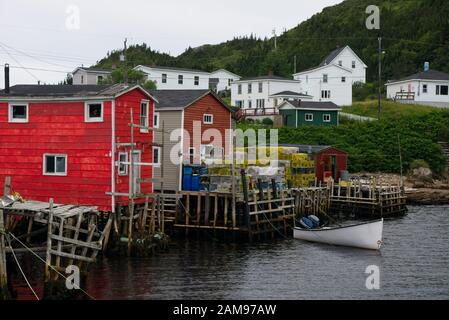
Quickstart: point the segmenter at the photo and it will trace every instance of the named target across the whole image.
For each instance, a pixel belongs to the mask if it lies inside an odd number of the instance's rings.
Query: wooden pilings
[[[5,236],[4,213],[0,208],[0,300],[6,300],[10,298],[9,294],[8,285],[7,269],[6,262],[6,255]]]

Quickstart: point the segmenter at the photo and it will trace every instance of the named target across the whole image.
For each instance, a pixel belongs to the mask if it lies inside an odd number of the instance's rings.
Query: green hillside
[[[265,75],[270,71],[287,77],[292,74],[294,57],[296,54],[298,71],[317,65],[325,56],[338,46],[350,45],[368,65],[368,77],[370,81],[376,78],[378,37],[378,31],[365,29],[365,10],[368,5],[375,4],[381,7],[382,36],[386,53],[383,61],[385,79],[399,78],[423,68],[423,61],[429,61],[433,69],[449,72],[449,61],[446,56],[449,51],[449,8],[447,0],[348,0],[326,9],[278,37],[278,48],[275,52],[273,39],[259,39],[251,35],[235,39],[216,45],[206,45],[196,48],[189,48],[177,58],[154,51],[145,45],[131,47],[128,53],[128,62],[131,67],[140,64],[152,64],[204,69],[209,71],[220,68],[225,68],[243,76]],[[119,65],[118,52],[114,52],[98,63],[99,67],[109,67],[114,63]]]

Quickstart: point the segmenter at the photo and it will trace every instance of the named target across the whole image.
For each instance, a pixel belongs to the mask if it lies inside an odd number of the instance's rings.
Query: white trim
[[[330,123],[331,121],[331,114],[323,114],[323,122],[326,123]],[[329,117],[329,120],[325,120],[326,115],[327,116]]]
[[[118,176],[128,176],[129,172],[129,166],[123,163],[128,163],[129,161],[129,157],[128,152],[123,152],[123,151],[118,153],[118,160],[117,164],[118,170]],[[121,155],[125,155],[125,160],[123,161],[119,160]],[[122,164],[125,166],[123,171],[120,170],[120,165]]]
[[[131,179],[131,175],[134,180],[141,179],[142,174],[140,166],[136,166],[134,162],[133,163],[134,167],[140,168],[139,169],[139,177],[136,179],[135,175],[134,174],[130,174],[130,170],[133,170],[130,165],[131,164],[131,160],[130,159],[128,173],[129,179],[129,194],[133,196],[135,196],[137,193],[138,192],[134,193],[133,185],[133,181]],[[142,151],[140,150],[134,150],[133,153],[135,154],[139,154],[139,164],[142,160]],[[139,183],[139,194],[141,190],[141,183]],[[131,152],[130,151],[129,159],[133,156]]]
[[[340,66],[337,64],[332,63],[323,66],[303,71],[293,74],[293,77],[302,75],[306,75],[319,70],[327,68],[333,66],[341,69],[348,72],[349,73],[353,73],[352,69],[349,69],[345,67],[341,66]]]
[[[19,102],[15,103],[9,103],[8,106],[8,122],[11,123],[28,123],[29,121],[29,104],[27,103],[22,103]],[[26,108],[26,118],[24,119],[14,119],[12,109],[15,106],[25,106]]]
[[[305,121],[308,122],[312,122],[314,121],[314,117],[313,113],[305,113]],[[309,116],[311,116],[311,119],[309,120],[306,118]]]
[[[211,75],[213,75],[219,72],[223,72],[228,73],[228,75],[234,76],[234,77],[242,79],[240,78],[242,77],[225,69],[219,69],[210,73],[211,77],[214,77]]]
[[[150,123],[149,122],[149,105],[150,101],[148,100],[141,100],[139,108],[139,121],[142,126],[142,103],[146,105],[146,120],[145,124],[143,124],[144,127],[149,127]],[[149,129],[141,128],[140,129],[140,133],[149,133]]]
[[[159,129],[157,128],[159,128],[160,118],[160,114],[159,112],[155,112],[154,110],[153,115],[153,128]],[[157,125],[154,120],[155,116],[157,116]]]
[[[157,70],[163,72],[171,72],[169,71],[176,73],[193,73],[205,75],[210,75],[210,73],[208,72],[197,70],[184,70],[176,68],[165,68],[151,67],[143,65],[139,65],[133,68],[135,70],[139,70],[144,71],[141,69],[152,70]],[[149,71],[145,73],[149,73],[151,71]]]
[[[408,79],[410,80],[405,80],[391,81],[386,83],[385,86],[393,85],[398,84],[403,84],[411,82],[417,82],[436,83],[441,83],[445,84],[449,83],[449,79],[447,80],[426,79]]]
[[[102,101],[91,101],[89,102],[85,102],[84,116],[86,124],[87,123],[99,123],[104,121],[104,102]],[[91,118],[89,115],[89,105],[100,104],[101,106],[101,116],[98,118]]]
[[[296,107],[291,104],[287,101],[285,101],[277,107],[280,110],[298,110],[309,111],[307,110],[314,111],[341,111],[341,108],[312,108]]]
[[[203,114],[203,124],[212,125],[214,122],[214,115],[212,114]],[[212,119],[210,121],[206,121],[206,119],[204,118],[209,117]]]
[[[116,105],[115,104],[115,100],[112,100],[111,103],[111,193],[112,191],[111,198],[111,212],[115,214],[115,189],[116,191],[115,184],[115,155],[116,151],[115,136],[115,109]]]
[[[44,153],[43,156],[43,164],[42,171],[44,176],[67,176],[68,168],[68,155],[66,154],[60,154]],[[46,157],[48,156],[55,157],[55,173],[50,173],[46,172]],[[60,173],[56,172],[56,166],[57,168],[56,159],[57,157],[61,157],[65,158],[65,168],[64,173]]]
[[[253,82],[251,83],[266,82],[284,82],[300,84],[301,82],[300,80],[276,79],[270,79],[265,78],[261,79],[243,80],[234,81],[233,84],[243,84]]]
[[[182,189],[182,173],[183,169],[184,153],[184,109],[182,110],[181,119],[181,135],[182,133],[181,140],[181,149],[180,156],[179,171],[178,191],[181,191]]]
[[[162,158],[161,156],[162,148],[158,146],[153,146],[152,149],[152,161],[153,167],[159,168],[161,165]],[[157,162],[155,162],[154,155],[154,151],[157,150],[158,150],[158,157]]]

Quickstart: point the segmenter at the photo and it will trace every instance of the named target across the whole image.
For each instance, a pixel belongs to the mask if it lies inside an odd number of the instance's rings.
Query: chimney
[[[424,71],[426,72],[430,70],[430,63],[429,62],[425,62],[424,65]]]
[[[4,69],[5,83],[5,87],[4,92],[8,94],[10,93],[10,81],[9,68],[9,64],[5,64]]]

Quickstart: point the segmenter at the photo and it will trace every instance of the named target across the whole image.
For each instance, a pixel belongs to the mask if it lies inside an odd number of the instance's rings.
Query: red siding
[[[201,144],[208,144],[210,143],[217,147],[222,147],[225,149],[225,153],[227,156],[229,146],[225,144],[229,142],[229,132],[225,133],[227,129],[231,129],[231,112],[218,101],[211,93],[193,104],[184,110],[184,129],[190,134],[190,142],[188,139],[184,139],[184,153],[188,160],[189,147],[195,147],[196,156],[199,157],[200,149],[200,145],[197,141],[201,141]],[[207,129],[217,129],[221,136],[221,141],[211,141],[215,139],[201,140],[202,136]],[[213,125],[208,125],[203,123],[203,114],[213,114]],[[201,138],[199,130],[194,136],[193,127],[195,121],[201,123]],[[194,137],[196,140],[195,139],[197,145],[194,145]]]
[[[111,120],[112,100],[104,101],[104,121],[99,123],[86,123],[84,119],[84,101],[74,102],[43,102],[29,103],[29,123],[8,123],[8,103],[0,102],[0,189],[2,191],[6,175],[11,177],[13,192],[18,192],[26,199],[44,201],[54,198],[57,203],[89,205],[99,206],[99,210],[111,211],[111,196],[105,194],[111,191],[111,154],[112,124]],[[136,89],[123,95],[116,100],[116,134],[118,142],[129,142],[130,126],[129,107],[133,108],[135,123],[139,123],[140,113],[140,103],[142,99],[147,99],[140,90]],[[67,154],[67,176],[43,176],[43,157],[45,153]],[[136,143],[142,147],[143,162],[151,162],[151,147],[143,144],[152,141],[152,133],[140,134],[140,130],[136,129]],[[129,180],[124,181],[126,177],[116,177],[117,181],[118,192],[129,192]],[[143,177],[151,177],[151,167],[144,167],[142,171]],[[149,109],[150,122],[152,122],[153,108],[154,103],[150,102]],[[151,191],[151,184],[143,184],[142,191]]]
[[[348,159],[347,153],[344,152],[335,148],[330,148],[321,152],[316,155],[316,176],[319,182],[324,180],[324,171],[326,171],[326,164],[329,160],[331,156],[336,156],[336,166],[337,174],[336,181],[340,180],[341,175],[341,171],[347,170],[347,157]]]
[[[133,124],[140,124],[140,105],[143,100],[148,100],[148,97],[138,90],[134,91],[120,97],[116,100],[116,143],[131,143],[131,133],[129,125],[131,118],[131,107],[133,111]],[[139,128],[134,128],[134,140],[136,144],[135,149],[141,151],[141,162],[152,163],[152,152],[153,130],[146,133],[141,133]],[[116,192],[121,193],[129,193],[130,176],[128,171],[128,176],[119,176],[116,167]],[[141,166],[141,178],[152,178],[152,166]],[[154,105],[152,100],[149,104],[149,125],[153,127],[153,119]],[[142,183],[141,188],[142,192],[148,193],[152,192],[152,183]],[[117,148],[116,161],[118,160],[118,152],[126,151],[129,155],[130,151],[129,147]],[[129,199],[122,197],[117,199],[117,202],[126,203]]]

